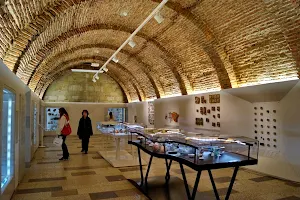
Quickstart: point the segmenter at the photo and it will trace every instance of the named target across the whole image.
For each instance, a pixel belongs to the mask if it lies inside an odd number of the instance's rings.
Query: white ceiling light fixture
[[[99,67],[101,65],[98,63],[91,63],[91,66],[94,67]]]
[[[132,40],[130,40],[128,44],[131,48],[134,48],[136,45],[136,43]]]
[[[82,72],[89,73],[97,73],[98,71],[99,70],[94,70],[80,69],[71,69],[72,72],[77,72],[81,73],[79,72],[84,73]]]
[[[119,61],[117,57],[115,56],[111,59],[116,63],[120,62]]]
[[[160,12],[156,13],[156,15],[154,17],[154,19],[158,22],[156,23],[160,24],[164,21],[164,17],[162,16]]]
[[[124,42],[113,54],[103,65],[98,71],[99,74],[105,66],[106,67],[108,63],[112,60],[115,62],[119,60],[116,60],[116,55],[128,44],[141,29],[159,12],[168,1],[169,0],[162,0],[162,1],[151,13],[139,26]]]

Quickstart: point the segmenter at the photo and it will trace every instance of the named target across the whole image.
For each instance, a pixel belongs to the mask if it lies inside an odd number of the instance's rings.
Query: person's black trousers
[[[63,142],[62,144],[63,156],[64,159],[68,159],[69,158],[69,154],[67,146],[65,142],[66,138],[66,136],[62,136]]]
[[[89,138],[82,138],[82,150],[86,152],[88,152]]]

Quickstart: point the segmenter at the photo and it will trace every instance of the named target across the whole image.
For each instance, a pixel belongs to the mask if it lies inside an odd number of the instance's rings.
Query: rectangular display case
[[[226,136],[210,137],[199,136],[195,137],[187,137],[179,131],[163,131],[159,130],[153,130],[151,134],[147,133],[133,132],[130,134],[138,134],[139,138],[130,137],[128,143],[138,148],[139,161],[141,157],[140,149],[151,156],[149,162],[145,178],[143,174],[143,169],[140,161],[141,181],[137,182],[133,180],[129,180],[131,182],[151,198],[156,198],[155,191],[150,191],[149,193],[147,180],[153,157],[164,159],[166,163],[166,174],[165,179],[166,183],[161,187],[165,187],[168,183],[170,176],[169,172],[171,167],[172,161],[178,162],[179,164],[182,175],[185,188],[186,194],[189,199],[195,199],[196,194],[202,170],[207,170],[215,193],[216,199],[220,199],[211,171],[211,170],[225,168],[233,167],[234,171],[230,183],[225,199],[229,199],[230,194],[239,168],[240,166],[255,165],[258,163],[258,141],[247,137],[228,137]],[[197,172],[197,176],[193,190],[193,193],[190,193],[183,165],[189,167]],[[159,180],[155,180],[152,188],[157,188],[156,184]],[[160,199],[169,199],[167,195],[166,197],[160,197]],[[182,197],[185,194],[181,194]]]
[[[231,137],[227,136],[223,136],[221,135],[217,137],[206,137],[202,136],[192,137],[187,137],[186,140],[187,143],[193,145],[197,147],[199,152],[199,155],[208,155],[216,157],[221,157],[222,155],[229,154],[234,154],[242,156],[244,156],[244,159],[258,159],[258,152],[259,148],[258,141],[254,139],[246,137],[231,136]]]
[[[126,148],[128,141],[129,136],[131,137],[135,137],[136,139],[136,134],[132,133],[128,130],[131,129],[143,129],[143,127],[138,125],[122,123],[120,123],[113,121],[109,121],[107,122],[97,122],[97,129],[101,134],[105,135],[106,140],[104,144],[104,149],[98,152],[100,155],[114,167],[122,167],[135,166],[139,165],[139,163],[132,147],[131,145],[130,148],[130,152],[132,153],[128,153],[128,147],[126,150]],[[107,145],[109,144],[108,140],[111,140],[112,138],[115,142],[116,147],[115,150],[110,149]],[[121,141],[124,141],[125,145],[121,150],[122,144],[121,146]],[[145,163],[144,160],[143,163]]]
[[[127,134],[126,128],[124,124],[122,123],[117,122],[113,121],[110,121],[106,122],[97,122],[97,130],[101,132],[99,133],[106,134]]]

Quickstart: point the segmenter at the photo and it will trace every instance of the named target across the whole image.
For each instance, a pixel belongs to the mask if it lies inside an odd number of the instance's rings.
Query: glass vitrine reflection
[[[5,188],[13,177],[14,163],[14,158],[13,160],[14,154],[14,126],[15,120],[14,122],[15,114],[15,94],[9,90],[7,89],[3,89],[3,102],[2,107],[3,105],[2,114],[2,138],[1,145],[1,193],[3,192]]]

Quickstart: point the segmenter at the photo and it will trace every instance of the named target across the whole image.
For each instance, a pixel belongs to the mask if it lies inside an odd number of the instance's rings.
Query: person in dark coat
[[[89,138],[93,135],[92,123],[90,118],[88,117],[89,113],[87,110],[83,110],[82,114],[82,118],[80,119],[77,133],[78,137],[82,140],[82,151],[80,152],[85,152],[86,155],[88,151]]]

